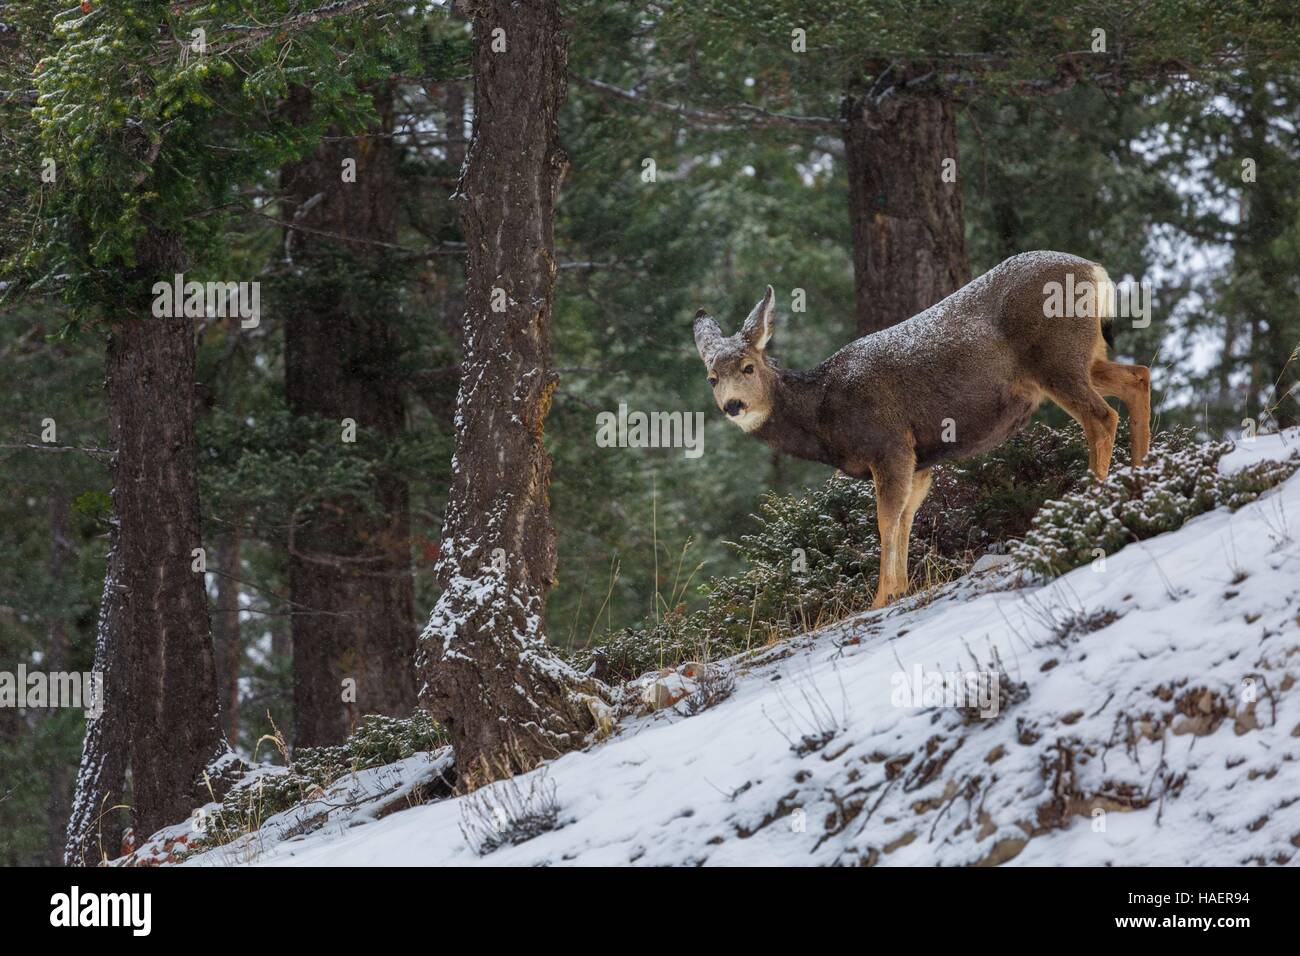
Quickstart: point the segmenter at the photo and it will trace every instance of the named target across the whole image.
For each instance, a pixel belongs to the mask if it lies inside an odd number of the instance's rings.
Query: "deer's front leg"
[[[904,512],[911,495],[915,466],[915,457],[910,452],[870,466],[876,490],[880,541],[880,565],[879,582],[871,608],[880,608],[906,593],[907,586],[907,540],[899,540],[902,529]]]

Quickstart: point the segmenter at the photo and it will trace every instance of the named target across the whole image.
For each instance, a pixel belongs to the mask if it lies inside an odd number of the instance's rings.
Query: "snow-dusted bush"
[[[956,707],[965,724],[970,725],[996,721],[1012,707],[1028,699],[1030,692],[1028,682],[1015,680],[1009,673],[996,646],[991,644],[989,660],[983,663],[976,655],[972,654],[972,670],[967,673],[978,678],[982,675],[993,675],[996,679],[994,686],[997,698],[990,714],[983,705]],[[945,692],[961,692],[968,696],[957,699],[968,699],[972,687],[955,685],[945,676]],[[978,683],[974,689],[978,696]]]
[[[1081,427],[1072,420],[1060,428],[1037,422],[985,455],[948,463],[934,469],[931,489],[916,516],[913,529],[913,555],[921,545],[925,551],[967,565],[994,545],[1024,536],[1038,510],[1046,501],[1062,497],[1088,476],[1086,448]],[[1122,420],[1111,467],[1120,468],[1129,464],[1127,422]]]
[[[737,684],[735,673],[729,668],[722,665],[708,667],[697,680],[695,689],[683,699],[681,703],[683,712],[688,716],[693,716],[703,712],[728,699],[735,691]]]
[[[258,828],[265,819],[320,794],[330,784],[347,774],[395,763],[416,753],[436,750],[448,742],[444,731],[426,712],[418,711],[407,718],[368,715],[342,745],[297,748],[289,761],[287,745],[279,735],[269,738],[289,763],[285,767],[259,767],[229,791],[208,821],[204,836],[195,845],[208,846],[220,845]]]
[[[1262,461],[1231,474],[1220,474],[1217,463],[1233,446],[1227,442],[1196,443],[1190,432],[1179,428],[1159,434],[1142,468],[1115,469],[1104,483],[1095,482],[1041,507],[1023,540],[1015,545],[1012,554],[1030,569],[1052,576],[1086,564],[1096,557],[1095,548],[1111,555],[1129,543],[1179,528],[1191,518],[1224,505],[1234,510],[1254,500],[1259,494],[1285,480],[1300,467],[1300,454],[1283,461]]]
[[[737,575],[714,579],[705,586],[709,597],[709,615],[712,635],[733,646],[744,646],[807,630],[864,608],[870,601],[878,573],[879,549],[874,484],[838,474],[804,496],[767,495],[761,500],[754,533],[743,536],[734,546],[748,567]]]

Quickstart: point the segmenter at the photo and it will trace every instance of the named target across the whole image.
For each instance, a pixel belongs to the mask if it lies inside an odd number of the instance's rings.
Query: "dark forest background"
[[[1112,275],[1153,283],[1153,321],[1144,330],[1119,321],[1117,353],[1152,368],[1157,427],[1186,423],[1206,436],[1239,436],[1246,418],[1267,429],[1297,421],[1295,345],[1300,339],[1300,81],[1290,69],[1296,27],[1270,4],[1154,4],[1132,21],[1121,3],[599,3],[563,3],[569,78],[558,131],[568,162],[556,204],[553,364],[560,376],[546,427],[559,575],[545,612],[551,643],[568,648],[698,601],[697,582],[737,567],[732,548],[763,495],[820,484],[827,470],[775,456],[716,413],[691,336],[691,316],[704,305],[732,332],[769,283],[778,291],[774,350],[788,366],[812,366],[864,328],[854,229],[889,207],[892,178],[915,176],[917,157],[956,155],[956,187],[935,201],[960,240],[967,279],[1021,250],[1060,249],[1102,262]],[[268,49],[232,46],[207,53],[213,77],[227,65],[267,84],[257,95],[227,96],[188,63],[169,74],[187,105],[158,113],[180,161],[152,184],[172,225],[187,236],[187,278],[262,282],[262,321],[251,330],[230,319],[196,319],[192,401],[207,589],[224,731],[245,756],[275,727],[296,743],[336,743],[350,728],[347,713],[312,708],[321,647],[371,657],[409,655],[439,591],[433,574],[449,491],[466,276],[455,194],[474,114],[469,27],[462,10],[414,5],[301,30],[295,44],[270,36]],[[29,137],[32,103],[23,100],[44,57],[73,56],[50,31],[56,4],[0,4],[2,298],[0,310],[0,669],[90,670],[114,512],[103,304],[121,293],[111,218],[140,214],[114,197],[124,175],[109,152],[69,146],[54,184],[41,181],[44,142]],[[80,712],[0,710],[0,864],[59,862],[86,721]],[[596,414],[622,404],[633,410],[706,412],[705,454],[596,447]],[[899,94],[941,104],[904,115],[902,138],[854,143],[852,104],[905,75]],[[350,157],[362,172],[344,203],[313,203]],[[111,119],[115,72],[64,66],[65,80],[103,81]],[[912,296],[916,276],[892,267],[873,282]],[[81,216],[97,245],[87,252],[67,223]],[[418,687],[390,687],[394,707],[413,707]],[[355,443],[340,442],[341,419],[365,420]],[[266,3],[268,19],[288,18],[303,5]],[[1095,26],[1107,29],[1107,51],[1091,62]],[[76,203],[55,194],[73,180],[83,184]],[[865,163],[893,171],[863,181]],[[57,101],[59,79],[36,88]]]

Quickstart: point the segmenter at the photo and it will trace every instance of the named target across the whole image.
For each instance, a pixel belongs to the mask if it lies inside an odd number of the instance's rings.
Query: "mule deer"
[[[914,514],[928,492],[934,464],[989,451],[1023,427],[1046,396],[1083,425],[1091,471],[1104,480],[1109,469],[1119,416],[1103,398],[1114,395],[1124,403],[1130,416],[1132,463],[1140,465],[1149,447],[1150,391],[1148,367],[1109,362],[1107,350],[1114,313],[1114,287],[1102,266],[1075,256],[1053,252],[1031,252],[1012,257],[923,312],[899,324],[853,341],[811,371],[781,369],[765,352],[772,335],[774,294],[770,285],[737,334],[726,338],[706,309],[696,313],[693,334],[718,406],[736,425],[781,452],[833,466],[856,478],[875,480],[880,540],[880,576],[872,607],[881,607],[907,592],[907,550]],[[1049,317],[1045,302],[1051,282],[1081,292],[1074,318]]]

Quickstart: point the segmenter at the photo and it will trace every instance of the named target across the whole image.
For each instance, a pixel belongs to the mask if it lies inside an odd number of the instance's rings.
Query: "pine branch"
[[[222,28],[242,34],[239,43],[232,43],[229,49],[273,35],[287,36],[330,19],[355,13],[372,6],[377,6],[388,2],[388,0],[336,0],[313,9],[305,11],[272,24],[246,26],[226,23]]]

